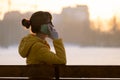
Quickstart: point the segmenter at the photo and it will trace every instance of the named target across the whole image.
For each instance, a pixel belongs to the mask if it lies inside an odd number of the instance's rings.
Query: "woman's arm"
[[[40,60],[42,62],[49,64],[66,64],[66,55],[65,51],[64,46],[61,39],[57,39],[53,40],[53,42],[56,53],[51,52],[46,46],[43,46],[39,48],[38,53],[38,57],[37,55],[38,60]]]

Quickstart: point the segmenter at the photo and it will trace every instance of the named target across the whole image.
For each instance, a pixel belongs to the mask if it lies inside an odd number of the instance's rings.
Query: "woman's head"
[[[22,25],[26,27],[27,28],[29,28],[31,25],[31,31],[34,33],[39,33],[41,28],[41,25],[49,23],[51,23],[52,17],[52,16],[49,12],[39,11],[37,12],[36,12],[33,14],[32,15],[30,19],[30,20],[23,19],[22,21]]]

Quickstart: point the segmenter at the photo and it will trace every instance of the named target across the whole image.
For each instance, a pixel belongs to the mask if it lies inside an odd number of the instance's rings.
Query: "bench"
[[[9,80],[61,80],[59,79],[65,80],[63,79],[68,80],[76,80],[74,79],[81,80],[120,80],[120,66],[118,65],[52,65],[54,66],[46,65],[32,65],[28,66],[26,65],[0,65],[0,80],[6,80],[4,79]]]

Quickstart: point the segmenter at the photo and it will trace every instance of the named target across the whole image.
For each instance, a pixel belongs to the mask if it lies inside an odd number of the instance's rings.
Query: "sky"
[[[0,19],[2,19],[5,13],[9,11],[16,11],[16,10],[21,12],[22,13],[29,11],[36,11],[41,10],[48,11],[52,13],[57,13],[57,14],[61,13],[62,9],[65,7],[76,7],[76,5],[87,5],[90,13],[90,19],[97,19],[95,18],[100,17],[104,19],[108,19],[112,17],[114,15],[118,15],[116,16],[120,17],[119,12],[120,14],[120,0],[18,0],[20,1],[16,0],[0,0]]]

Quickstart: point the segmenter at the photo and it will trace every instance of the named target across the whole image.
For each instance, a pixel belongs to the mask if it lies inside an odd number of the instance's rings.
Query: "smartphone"
[[[50,32],[48,28],[49,27],[48,24],[44,24],[42,25],[41,26],[41,32],[48,35],[50,34]]]

